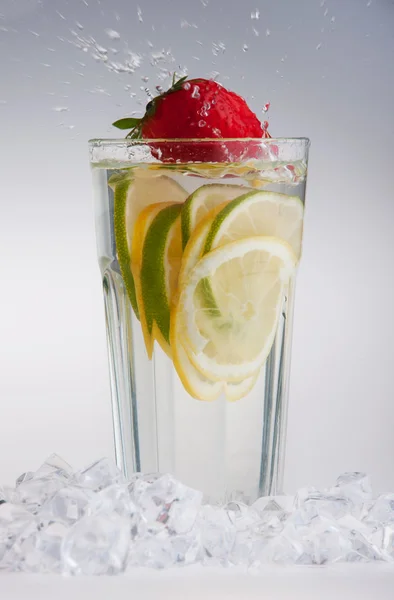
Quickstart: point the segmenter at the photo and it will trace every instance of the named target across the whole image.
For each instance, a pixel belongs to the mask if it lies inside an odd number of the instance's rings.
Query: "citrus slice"
[[[176,310],[180,337],[191,362],[206,377],[213,380],[240,381],[253,376],[265,361],[272,346],[283,301],[284,287],[295,270],[297,259],[289,244],[275,237],[254,236],[229,243],[213,250],[200,259],[187,278],[181,291]],[[209,301],[204,284],[207,280],[214,299],[214,307]]]
[[[146,348],[148,355],[151,358],[153,350],[153,345],[156,333],[156,327],[152,328],[155,330],[149,330],[146,321],[144,303],[141,282],[141,270],[143,258],[143,250],[146,236],[151,224],[155,218],[163,208],[174,206],[169,202],[151,204],[141,211],[134,225],[134,233],[131,246],[131,270],[133,278],[133,283],[135,282],[136,301]]]
[[[153,217],[145,235],[142,251],[140,279],[143,318],[141,322],[148,340],[156,339],[167,354],[171,357],[170,342],[170,313],[177,289],[178,279],[182,256],[181,227],[180,214],[181,204],[172,204],[161,209]],[[147,350],[150,357],[152,353],[152,345],[147,344]]]
[[[213,249],[239,239],[257,235],[271,236],[282,239],[291,246],[299,261],[301,254],[304,207],[299,197],[266,191],[251,191],[228,203],[216,216],[206,237],[203,254]]]
[[[181,216],[182,224],[182,239],[184,249],[193,231],[200,221],[209,211],[225,201],[230,201],[245,193],[245,186],[221,184],[207,184],[200,187],[188,197],[184,205]]]
[[[119,265],[122,276],[130,302],[137,316],[138,312],[135,284],[131,268],[131,250],[134,226],[140,212],[149,205],[160,202],[171,202],[182,203],[187,197],[187,192],[176,182],[172,179],[163,175],[157,176],[154,172],[150,174],[147,169],[135,169],[113,174],[109,181],[109,185],[114,191],[114,227],[116,246]]]
[[[175,307],[172,312],[171,317],[171,331],[170,338],[173,362],[174,366],[183,385],[187,392],[193,397],[198,400],[205,401],[211,401],[215,400],[224,392],[228,400],[233,402],[242,398],[252,389],[258,377],[258,373],[239,382],[229,382],[212,380],[206,377],[199,372],[190,360],[186,351],[181,341],[181,337],[178,324],[178,317],[179,313]]]
[[[202,219],[193,231],[184,250],[178,283],[179,289],[181,289],[185,280],[190,272],[202,255],[205,244],[206,238],[211,228],[213,222],[216,216],[229,202],[223,202],[208,212]]]

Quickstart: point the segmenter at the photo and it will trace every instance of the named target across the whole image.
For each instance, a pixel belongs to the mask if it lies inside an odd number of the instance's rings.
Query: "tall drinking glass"
[[[250,503],[260,495],[281,493],[285,445],[293,311],[296,272],[301,254],[304,205],[309,139],[184,140],[91,140],[90,145],[99,261],[103,284],[117,465],[129,476],[132,472],[170,472],[181,481],[204,492],[208,501],[221,501],[236,498]]]

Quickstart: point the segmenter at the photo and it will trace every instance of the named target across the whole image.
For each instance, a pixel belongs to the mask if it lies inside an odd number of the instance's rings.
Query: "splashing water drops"
[[[198,99],[200,98],[199,89],[200,89],[198,85],[194,85],[193,90],[191,96],[194,99]]]
[[[143,22],[142,11],[140,7],[141,6],[137,6],[137,14],[139,22],[141,23]]]
[[[260,17],[260,11],[257,9],[251,13],[251,19],[254,20],[258,20]]]
[[[267,28],[266,31],[266,35],[267,37],[271,35],[271,33],[270,29]]]
[[[252,29],[255,36],[258,37],[259,35],[259,31],[255,28],[253,27]]]
[[[61,113],[62,112],[68,112],[70,110],[69,107],[63,106],[56,106],[51,109],[55,112]]]
[[[242,48],[243,52],[247,52],[249,50],[249,46],[247,44],[243,44]]]

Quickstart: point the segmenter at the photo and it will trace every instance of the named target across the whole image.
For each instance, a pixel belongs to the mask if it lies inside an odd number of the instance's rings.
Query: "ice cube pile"
[[[369,479],[364,473],[347,473],[339,477],[335,485],[323,492],[313,488],[302,489],[294,496],[261,497],[251,507],[234,500],[222,506],[204,504],[202,493],[184,485],[168,474],[136,474],[128,481],[111,460],[104,458],[77,472],[58,456],[53,455],[35,472],[28,472],[19,477],[14,488],[0,487],[0,571],[12,571],[91,575],[118,574],[137,566],[164,568],[195,563],[225,566],[237,565],[254,570],[270,563],[285,565],[321,565],[340,562],[394,561],[394,493],[373,497]]]

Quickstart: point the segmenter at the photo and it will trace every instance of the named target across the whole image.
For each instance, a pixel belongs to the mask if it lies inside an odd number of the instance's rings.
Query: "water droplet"
[[[200,98],[199,89],[200,89],[198,85],[194,85],[193,90],[191,96],[194,99],[198,99]]]
[[[8,29],[6,27],[2,26],[0,26],[0,31],[7,32],[8,32]]]
[[[200,127],[201,128],[206,126],[206,121],[202,120],[201,119],[198,123],[198,127]]]
[[[249,50],[249,46],[247,44],[243,44],[242,48],[243,52],[247,52]]]
[[[30,33],[36,37],[40,37],[40,34],[32,30],[28,30]]]
[[[202,42],[198,40],[196,40],[196,43],[200,45],[201,46],[203,46],[203,42]]]
[[[55,52],[57,51],[53,48],[49,47],[46,49],[51,52]]]
[[[187,21],[184,19],[182,19],[180,24],[181,28],[184,28],[191,27],[191,24]]]
[[[331,16],[331,23],[335,23],[336,18],[335,17],[334,15],[332,18]]]
[[[137,8],[137,13],[139,22],[143,23],[142,11],[140,7],[138,5]]]
[[[217,128],[212,128],[212,132],[215,136],[220,138],[221,136],[222,138],[221,130]]]
[[[51,67],[51,65],[47,63],[41,63],[41,65],[47,68]]]
[[[153,43],[151,41],[147,40],[146,40],[149,47],[152,48],[154,47]]]
[[[209,0],[201,0],[201,5],[202,3],[203,7],[207,7],[209,3]]]
[[[57,36],[57,39],[62,42],[66,41],[65,40],[63,37],[59,36]]]
[[[109,49],[113,55],[114,53],[115,55],[119,53],[119,50],[115,48],[110,47]]]
[[[326,1],[327,0],[321,0],[320,5],[320,7],[323,7],[325,5]]]
[[[119,40],[121,36],[120,35],[116,30],[110,29],[106,29],[105,32],[108,37],[113,40]]]
[[[225,52],[226,48],[225,44],[222,42],[217,42],[219,43],[213,42],[212,43],[212,54],[213,52],[214,56],[218,56],[220,52],[223,53]]]
[[[322,43],[320,43],[316,46],[316,50],[318,50],[322,47]]]
[[[196,56],[192,56],[193,59],[199,61],[200,61],[200,58]]]
[[[326,8],[323,15],[325,18],[327,16],[329,11],[328,8]]]
[[[251,19],[254,20],[258,20],[260,16],[260,12],[257,8],[255,11],[251,12]]]
[[[368,0],[367,5],[365,6],[370,7],[372,3],[372,0]]]
[[[149,77],[147,76],[141,76],[141,80],[146,83],[149,81]]]
[[[55,11],[62,20],[66,20],[66,18],[63,14],[56,10],[57,11]]]
[[[259,31],[255,28],[253,27],[252,29],[255,36],[258,37],[259,35]]]
[[[271,33],[270,29],[267,28],[266,31],[266,35],[267,37],[271,35]]]
[[[156,91],[160,94],[164,93],[162,92],[164,91],[162,86],[158,85],[155,86]]]
[[[268,102],[263,106],[262,111],[263,113],[267,113],[270,107],[270,102]]]
[[[89,6],[87,0],[82,0],[85,5],[88,6]]]
[[[220,73],[217,71],[212,71],[209,76],[209,80],[210,79],[214,81],[220,76]],[[212,106],[216,102],[214,98],[211,102]]]
[[[116,11],[114,14],[116,21],[120,22],[118,21],[120,21],[120,16]]]
[[[80,22],[76,21],[76,23],[75,23],[78,29],[83,30],[84,28],[84,27]]]
[[[63,112],[67,112],[69,111],[69,107],[63,106],[56,106],[52,108],[52,110],[59,113]]]

